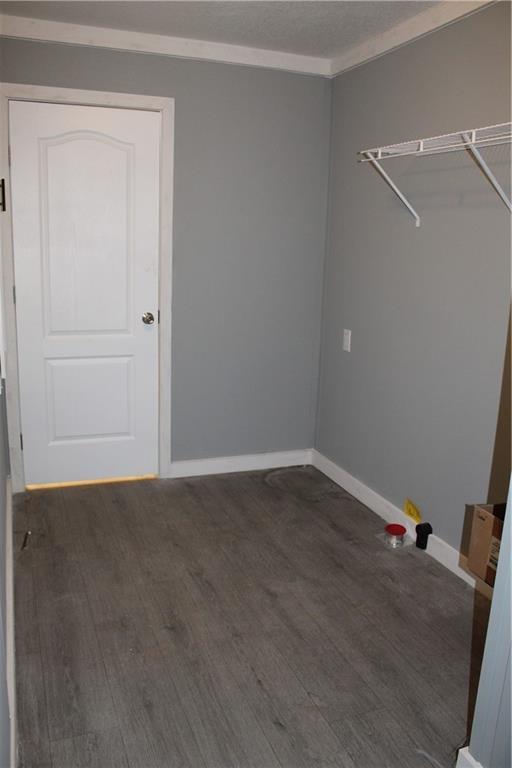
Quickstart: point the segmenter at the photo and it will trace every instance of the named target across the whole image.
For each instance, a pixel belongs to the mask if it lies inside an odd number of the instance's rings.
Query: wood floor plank
[[[206,768],[193,729],[187,718],[164,659],[159,656],[138,655],[134,657],[109,657],[106,661],[107,674],[119,719],[121,732],[127,751],[130,768],[167,768],[172,765],[178,768]]]
[[[215,598],[198,610],[198,597],[201,593],[201,585],[194,584],[194,573],[187,594],[181,584],[179,590],[174,590],[171,585],[160,585],[162,600],[168,601],[181,621],[182,629],[173,636],[174,642],[181,645],[193,659],[207,657],[209,664],[217,670],[228,667],[244,699],[248,701],[260,727],[281,765],[296,766],[308,765],[313,766],[352,766],[342,747],[334,736],[319,709],[287,662],[264,633],[240,632],[222,600]],[[176,645],[171,653],[176,656]]]
[[[61,489],[52,490],[40,490],[17,494],[14,498],[14,530],[21,538],[27,530],[31,532],[28,542],[29,550],[70,543],[73,538],[72,521],[65,507]]]
[[[226,768],[234,768],[239,765],[248,768],[279,765],[269,746],[265,743],[262,750],[262,732],[258,733],[257,748],[244,737],[240,738],[230,710],[225,707],[225,693],[226,681],[215,679],[212,675],[208,666],[199,658],[193,658],[188,654],[169,654],[166,658],[166,666],[176,688],[180,702],[190,723],[193,723],[194,734],[206,766],[222,766]]]
[[[123,741],[120,732],[116,729],[107,731],[88,733],[75,737],[52,742],[51,747],[52,768],[128,768],[128,761]]]
[[[247,577],[248,560],[244,551],[240,560],[236,561],[238,576],[237,583],[245,585],[245,594],[240,594],[240,600],[236,600],[236,595],[229,594],[229,601],[237,606],[236,615],[231,622],[237,631],[241,631],[240,618],[244,617],[244,629],[253,637],[263,628],[271,635],[274,645],[288,661],[295,674],[319,708],[330,717],[337,717],[346,712],[366,712],[381,704],[353,667],[340,655],[327,638],[323,639],[312,619],[313,631],[313,642],[311,642],[312,633],[304,628],[304,619],[307,615],[297,600],[290,601],[291,596],[287,594],[287,605],[283,606],[283,597],[274,601],[265,586],[268,567],[263,557],[263,569],[250,570],[251,576]],[[233,593],[229,583],[223,583],[221,593]],[[248,626],[244,608],[247,608],[248,618],[257,617],[257,621]]]
[[[29,550],[15,552],[15,567],[16,577],[14,583],[14,602],[16,637],[16,650],[19,655],[23,656],[34,653],[39,653],[40,649],[36,597],[36,587],[33,574],[33,553]]]
[[[357,765],[366,768],[427,768],[435,764],[426,759],[399,720],[395,719],[390,711],[382,710],[361,716],[340,720],[333,724],[334,730]],[[445,762],[441,768],[450,768]]]
[[[114,727],[116,723],[111,694],[107,682],[88,601],[84,595],[71,593],[52,599],[42,596],[38,609],[38,618],[47,712],[49,736],[52,741],[75,736],[90,731],[99,731]]]
[[[300,467],[266,472],[42,491],[17,498],[15,520],[19,547],[25,530],[34,530],[26,551],[16,550],[16,622],[21,765],[25,768],[308,768],[430,768],[434,759],[444,768],[465,735],[471,655],[482,648],[474,634],[485,630],[485,620],[473,621],[473,595],[464,584],[414,547],[391,553],[376,539],[383,522],[315,469]]]
[[[194,728],[204,732],[201,737],[202,750],[207,766],[211,764],[206,747],[210,739],[218,739],[218,734],[229,727],[232,737],[231,749],[244,755],[242,766],[261,768],[276,768],[280,765],[257,720],[247,700],[232,673],[235,650],[231,643],[232,629],[229,624],[219,621],[219,606],[210,604],[198,608],[198,589],[191,578],[187,583],[181,582],[177,590],[173,584],[159,583],[154,586],[155,624],[161,626],[162,631],[159,635],[159,644],[169,670],[173,670],[172,677],[184,707],[188,711],[197,704],[201,691],[206,690],[201,696],[212,699],[207,722],[191,713],[188,719],[194,724]],[[224,725],[212,736],[209,732],[218,717],[223,721],[227,716],[228,726]]]
[[[17,724],[20,747],[20,752],[19,756],[20,768],[30,768],[37,766],[43,768],[51,768],[47,714],[47,704],[45,694],[42,662],[39,652],[25,655],[18,655],[16,673],[17,701]]]
[[[60,489],[69,535],[73,542],[77,558],[84,560],[91,558],[118,559],[129,559],[135,556],[138,545],[127,535],[124,511],[116,496],[106,501],[105,494],[110,486],[92,485]]]
[[[236,675],[243,692],[250,702],[265,734],[282,765],[309,768],[325,767],[352,768],[353,763],[340,740],[336,736],[318,708],[287,663],[286,659],[278,653],[269,639],[258,638],[250,644],[240,640],[237,644],[238,655],[234,657],[233,667],[236,663]]]
[[[427,676],[422,675],[405,661],[400,651],[388,639],[367,620],[363,623],[354,620],[352,611],[347,611],[344,603],[317,606],[314,615],[319,627],[325,632],[351,665],[365,681],[382,703],[395,712],[400,712],[404,722],[417,723],[422,730],[426,743],[440,748],[439,754],[445,754],[459,745],[465,734],[465,708],[459,703],[458,709],[451,703],[451,685],[447,685],[443,696],[438,693]],[[458,686],[463,689],[462,680]]]
[[[468,667],[470,650],[469,627],[471,615],[468,588],[451,574],[445,576],[448,589],[453,585],[458,589],[458,599],[450,599],[450,622],[459,628],[459,637],[453,632],[447,635],[443,617],[436,605],[436,597],[432,575],[426,577],[422,567],[426,554],[412,548],[397,552],[386,550],[375,538],[375,532],[381,528],[381,522],[368,512],[362,515],[367,530],[365,538],[358,533],[362,523],[350,518],[357,502],[349,497],[347,514],[346,499],[342,499],[342,509],[332,516],[332,526],[325,528],[321,514],[314,517],[313,523],[321,528],[316,540],[324,559],[338,570],[340,581],[348,587],[343,590],[363,613],[387,635],[392,634],[397,647],[411,665],[415,667],[441,690],[445,689],[447,680],[460,678]],[[294,477],[315,473],[311,468],[293,474],[287,484],[289,489],[294,487]],[[326,497],[316,494],[316,507],[321,512]],[[328,505],[340,502],[335,495],[326,494]],[[464,706],[464,693],[459,700],[452,699],[453,705]],[[350,583],[351,573],[357,574],[357,580]],[[455,684],[451,689],[456,696],[459,689]],[[357,558],[366,565],[363,569],[357,564]],[[419,600],[424,593],[429,596]]]
[[[103,659],[112,656],[130,656],[140,654],[149,655],[157,649],[158,645],[157,635],[146,610],[140,611],[135,610],[121,614],[117,614],[111,618],[99,621],[95,626],[98,641]]]

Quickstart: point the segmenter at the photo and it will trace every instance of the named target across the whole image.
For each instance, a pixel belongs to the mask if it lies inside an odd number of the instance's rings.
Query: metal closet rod
[[[455,132],[438,136],[415,140],[359,151],[359,162],[369,162],[390,187],[415,219],[415,223],[418,228],[421,222],[420,217],[411,204],[383,168],[380,161],[395,157],[412,156],[428,156],[457,151],[468,151],[508,209],[512,213],[512,203],[492,172],[479,151],[480,147],[494,146],[512,143],[512,122]]]

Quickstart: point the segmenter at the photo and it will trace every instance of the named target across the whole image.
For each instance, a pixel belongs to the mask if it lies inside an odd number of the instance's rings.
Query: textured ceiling
[[[314,2],[113,2],[106,0],[99,2],[65,1],[56,2],[0,2],[0,12],[8,14],[62,22],[108,27],[127,30],[241,45],[313,56],[330,57],[340,54],[388,30],[438,3],[434,2],[399,0],[364,1]],[[465,3],[460,1],[461,11]]]

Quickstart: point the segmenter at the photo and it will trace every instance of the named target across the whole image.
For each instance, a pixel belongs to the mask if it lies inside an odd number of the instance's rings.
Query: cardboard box
[[[482,504],[473,506],[473,515],[469,547],[468,561],[467,562],[469,570],[490,585],[494,586],[505,513],[506,504]]]

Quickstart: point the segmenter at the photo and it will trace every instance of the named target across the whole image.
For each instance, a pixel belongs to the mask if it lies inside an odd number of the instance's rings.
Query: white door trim
[[[10,170],[8,156],[8,105],[10,100],[21,100],[123,108],[160,112],[161,118],[159,253],[159,300],[160,318],[159,341],[159,476],[167,477],[171,476],[171,340],[173,196],[174,142],[174,98],[161,97],[6,83],[0,83],[0,166],[6,186],[7,211],[0,219],[3,223],[0,242],[3,280],[2,302],[4,307],[6,356],[4,376],[6,377],[8,432],[13,492],[23,491],[25,487],[23,461],[20,439],[21,429],[16,321],[13,297],[14,271],[10,185]]]

